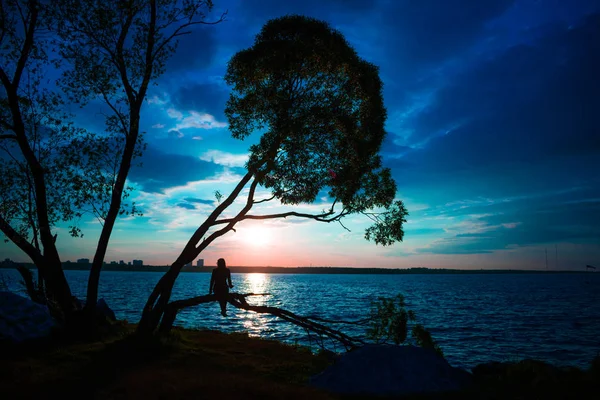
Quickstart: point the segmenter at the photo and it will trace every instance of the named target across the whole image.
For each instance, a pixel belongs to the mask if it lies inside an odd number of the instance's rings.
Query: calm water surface
[[[600,350],[600,273],[568,274],[373,275],[233,274],[234,290],[240,292],[271,293],[271,296],[249,298],[251,304],[281,307],[301,315],[310,315],[330,319],[358,319],[368,315],[370,302],[380,296],[393,296],[399,293],[404,294],[409,308],[415,311],[419,322],[429,329],[452,365],[469,369],[479,363],[490,361],[511,361],[526,358],[540,359],[559,365],[572,365],[587,368],[591,360]],[[192,328],[218,329],[224,331],[245,331],[252,335],[308,345],[309,341],[306,331],[269,315],[257,314],[229,307],[229,318],[220,317],[218,303],[209,303],[184,310],[178,314],[176,325]],[[100,293],[119,318],[137,323],[143,305],[162,273],[111,272],[102,272]],[[210,277],[209,273],[182,273],[175,286],[173,300],[207,294]],[[65,271],[75,296],[84,298],[88,275],[86,271]],[[15,270],[0,270],[7,277],[12,290],[21,291]],[[364,335],[364,328],[340,325],[343,331],[352,335]]]

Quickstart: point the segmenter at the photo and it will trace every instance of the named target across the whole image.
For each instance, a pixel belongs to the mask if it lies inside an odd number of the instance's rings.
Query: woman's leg
[[[224,288],[217,291],[219,292],[215,291],[215,296],[216,296],[219,303],[221,309],[221,313],[223,316],[227,316],[226,309],[228,294],[229,291],[228,288]]]

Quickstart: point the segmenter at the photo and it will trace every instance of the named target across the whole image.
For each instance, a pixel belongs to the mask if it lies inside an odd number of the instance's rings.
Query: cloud
[[[185,136],[183,133],[176,129],[172,129],[168,131],[169,137],[179,138],[183,138]]]
[[[165,127],[165,125],[160,123],[156,123],[158,124],[152,125],[152,128],[159,129],[161,129]]]
[[[168,108],[167,111],[167,115],[171,118],[179,120],[182,120],[184,117],[182,112],[174,108]]]
[[[148,192],[162,192],[168,188],[184,185],[189,182],[195,181],[212,176],[224,169],[213,163],[204,161],[192,156],[176,154],[168,154],[150,145],[141,157],[142,167],[132,167],[130,174],[129,179],[139,184],[142,190]]]
[[[207,26],[197,25],[190,29],[191,33],[179,37],[177,48],[175,52],[169,59],[166,65],[166,70],[170,72],[169,76],[173,76],[173,73],[179,73],[188,71],[192,72],[197,71],[210,66],[218,49],[215,35],[217,29],[223,29],[223,24],[218,24],[213,26]],[[219,15],[212,13],[206,17],[206,21],[212,21],[218,19]]]
[[[249,158],[248,154],[234,154],[226,152],[219,150],[209,150],[201,155],[200,159],[205,161],[209,161],[213,163],[225,166],[232,167],[244,167]]]
[[[177,206],[182,208],[194,210],[195,208],[195,206],[191,204],[187,203],[178,203]]]
[[[550,195],[516,199],[511,201],[496,200],[483,205],[476,205],[462,209],[458,212],[453,210],[442,210],[442,215],[452,215],[458,223],[449,223],[445,235],[441,234],[429,245],[418,249],[418,253],[456,254],[483,253],[506,249],[516,246],[523,246],[565,242],[597,243],[598,234],[597,227],[600,222],[600,200],[596,196],[599,191],[593,187],[576,191],[557,193]],[[573,202],[572,199],[582,199],[586,201]]]
[[[398,0],[381,7],[382,13],[382,21],[380,26],[386,36],[382,38],[384,46],[405,64],[418,64],[438,62],[451,57],[458,57],[460,53],[482,37],[487,22],[499,16],[513,4],[513,0],[488,0],[484,2],[469,0],[448,0],[444,1],[430,0],[411,1],[407,0]]]
[[[444,190],[446,201],[457,200],[476,195],[494,197],[515,195],[527,191],[544,191],[565,187],[564,182],[571,182],[575,186],[595,178],[592,166],[597,163],[600,146],[597,134],[599,128],[596,110],[600,109],[600,85],[596,71],[600,69],[600,53],[594,50],[600,46],[600,16],[592,15],[578,26],[555,28],[536,43],[511,47],[501,54],[460,74],[437,93],[432,104],[406,122],[406,128],[412,131],[409,146],[428,140],[421,148],[415,147],[402,158],[387,157],[386,165],[393,167],[400,186],[429,187],[433,193],[435,185]]]
[[[200,129],[208,129],[223,128],[228,127],[226,123],[217,121],[212,115],[195,111],[189,111],[185,114],[182,112],[173,108],[169,108],[167,111],[168,116],[179,121],[172,130],[175,131],[179,131],[183,129],[195,128]]]
[[[184,201],[191,203],[197,203],[201,204],[210,205],[214,204],[214,200],[203,199],[188,197],[183,199],[186,200]]]
[[[170,97],[173,104],[177,109],[190,110],[194,110],[214,116],[218,119],[223,120],[225,119],[224,111],[226,102],[229,95],[229,89],[224,84],[208,83],[193,83],[182,86]]]

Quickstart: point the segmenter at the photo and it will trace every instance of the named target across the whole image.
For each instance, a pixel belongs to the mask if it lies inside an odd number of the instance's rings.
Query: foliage
[[[385,134],[384,126],[386,115],[382,94],[382,84],[376,66],[360,58],[341,34],[322,21],[301,16],[286,16],[269,21],[257,36],[252,47],[237,53],[229,62],[225,80],[233,88],[225,110],[234,139],[245,139],[258,129],[264,131],[258,143],[251,146],[248,167],[262,186],[272,191],[273,196],[283,204],[294,205],[314,202],[324,189],[333,202],[328,214],[329,220],[339,220],[347,215],[380,208],[386,210],[385,214],[367,213],[377,224],[365,236],[369,241],[372,237],[377,244],[388,245],[403,238],[402,224],[407,213],[401,201],[393,202],[397,190],[389,169],[382,167],[379,150]],[[335,203],[341,204],[341,212],[334,214]]]
[[[432,337],[430,331],[426,330],[424,326],[420,324],[416,324],[412,329],[412,335],[417,345],[424,348],[428,348],[433,350],[441,356],[443,357],[443,352],[440,347]]]
[[[404,343],[407,340],[409,323],[414,323],[416,320],[416,314],[411,310],[407,310],[405,300],[403,294],[399,294],[393,298],[380,297],[371,303],[371,307],[367,337],[379,344],[384,343],[391,342],[397,345]],[[422,324],[414,324],[411,330],[412,336],[418,346],[432,349],[442,356],[443,354],[442,350]]]
[[[194,233],[167,273],[161,278],[148,298],[138,329],[148,334],[156,329],[167,308],[174,284],[183,265],[193,260],[216,239],[234,229],[236,224],[247,219],[268,219],[292,217],[307,218],[322,222],[339,222],[348,215],[364,214],[376,224],[366,232],[365,238],[385,246],[403,239],[403,226],[407,212],[401,200],[395,201],[396,185],[388,168],[383,168],[379,151],[386,132],[384,126],[386,115],[382,94],[382,83],[376,66],[360,58],[344,37],[325,22],[302,16],[286,16],[268,21],[257,36],[253,46],[234,55],[228,64],[225,80],[232,88],[225,111],[233,137],[242,140],[260,130],[259,143],[251,144],[247,172],[227,197],[215,191],[218,205]],[[278,200],[283,206],[294,206],[304,203],[313,203],[318,198],[327,197],[331,205],[319,213],[302,213],[293,209],[280,213],[259,215],[249,213],[255,204]],[[248,185],[244,206],[233,217],[221,217]],[[258,200],[254,198],[259,185],[271,191],[271,196]]]
[[[10,280],[8,276],[4,274],[0,273],[0,291],[8,291],[10,286],[10,284],[9,286]]]
[[[51,228],[59,222],[70,222],[69,233],[73,236],[82,236],[79,221],[84,214],[89,213],[100,219],[105,218],[115,176],[115,157],[122,149],[122,144],[105,136],[87,131],[74,125],[72,115],[65,112],[65,98],[63,94],[55,91],[51,81],[45,78],[56,60],[50,60],[47,54],[55,52],[52,41],[48,39],[47,29],[52,24],[51,4],[15,1],[3,2],[2,17],[3,21],[0,48],[3,61],[0,67],[5,76],[0,93],[0,132],[4,136],[0,143],[1,198],[0,217],[15,229],[19,235],[40,250],[38,208],[40,197],[45,197],[47,217]],[[43,188],[45,193],[38,193],[40,186],[36,186],[34,172],[36,162],[40,164],[43,175]],[[27,19],[22,22],[33,32],[29,38],[19,26],[19,15]],[[121,213],[136,213],[135,205],[123,204]],[[32,152],[32,158],[27,159],[28,149]],[[10,101],[13,89],[16,98]],[[29,53],[22,51],[30,47]],[[26,143],[20,142],[20,136]]]
[[[104,223],[93,260],[89,278],[86,304],[96,304],[100,272],[114,224],[118,216],[123,214],[121,200],[127,196],[126,180],[133,160],[142,154],[145,146],[140,128],[141,110],[150,85],[164,73],[166,62],[176,49],[179,36],[189,33],[191,27],[198,24],[219,23],[223,17],[214,22],[205,22],[206,13],[212,9],[212,0],[111,0],[99,2],[95,0],[56,0],[52,9],[54,20],[53,28],[59,38],[58,44],[59,54],[68,66],[63,71],[59,84],[72,102],[84,105],[91,101],[101,99],[109,112],[105,117],[106,132],[113,140],[123,144],[121,151],[116,152],[119,161],[114,165],[115,177],[110,191],[111,197],[105,214]],[[132,215],[137,212],[133,203]]]

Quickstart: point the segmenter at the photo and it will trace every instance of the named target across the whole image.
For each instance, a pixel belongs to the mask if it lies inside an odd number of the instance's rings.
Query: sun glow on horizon
[[[270,230],[261,226],[245,227],[239,231],[240,236],[239,239],[246,244],[255,247],[263,247],[271,243],[272,236]]]

